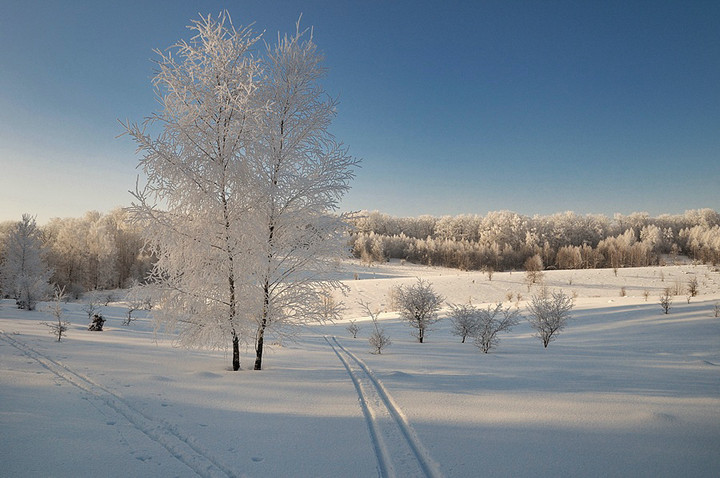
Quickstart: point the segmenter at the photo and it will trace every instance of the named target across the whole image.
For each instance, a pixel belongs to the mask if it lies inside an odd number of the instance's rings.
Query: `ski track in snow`
[[[34,349],[28,345],[11,337],[6,332],[0,331],[0,339],[18,350],[24,355],[36,361],[46,369],[61,379],[96,398],[123,417],[135,428],[163,447],[175,458],[190,468],[198,475],[204,478],[229,477],[239,476],[220,462],[207,450],[197,443],[195,438],[180,431],[173,425],[161,420],[153,419],[131,405],[118,395],[87,377],[61,363],[56,361]]]
[[[378,473],[381,478],[415,477],[442,478],[437,466],[413,430],[404,414],[389,394],[382,383],[362,360],[340,344],[336,337],[324,337],[346,369],[356,389],[378,463]]]

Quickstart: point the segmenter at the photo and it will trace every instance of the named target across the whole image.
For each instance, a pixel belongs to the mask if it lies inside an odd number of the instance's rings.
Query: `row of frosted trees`
[[[86,290],[124,288],[145,278],[152,263],[151,257],[141,251],[143,244],[138,227],[131,224],[124,209],[117,209],[104,215],[94,211],[89,212],[80,218],[53,218],[46,225],[38,226],[32,216],[26,215],[19,222],[7,222],[0,224],[0,265],[6,273],[0,276],[0,288],[5,296],[17,296],[13,279],[17,274],[11,271],[22,269],[23,256],[32,257],[37,264],[31,265],[34,275],[43,276],[43,282],[55,284],[64,288],[71,295],[77,296]]]
[[[646,213],[635,213],[627,216],[616,214],[612,219],[602,215],[579,215],[569,212],[547,216],[525,216],[509,211],[492,212],[485,216],[467,215],[436,218],[425,216],[414,218],[397,218],[377,212],[363,213],[355,221],[356,230],[351,241],[354,256],[369,262],[379,262],[392,258],[404,259],[415,263],[446,266],[468,270],[503,270],[522,269],[528,258],[539,255],[545,267],[555,267],[560,269],[637,267],[660,264],[664,255],[683,254],[702,262],[716,264],[720,262],[720,214],[710,209],[688,211],[682,215],[664,215],[653,218]]]
[[[352,236],[353,255],[368,261],[383,261],[389,258],[398,258],[421,264],[441,265],[468,270],[492,269],[497,270],[523,269],[527,258],[539,255],[545,267],[552,266],[562,269],[641,266],[658,264],[663,254],[684,254],[703,263],[720,264],[720,217],[714,210],[691,210],[682,215],[651,218],[646,214],[617,215],[612,219],[602,216],[581,216],[571,213],[529,217],[510,212],[497,212],[482,216],[396,218],[376,212],[361,214],[355,221],[356,232]],[[106,214],[91,211],[79,218],[55,218],[40,227],[30,220],[0,223],[0,263],[11,269],[20,256],[11,254],[10,248],[37,247],[49,282],[64,287],[72,296],[88,290],[122,288],[144,280],[152,265],[152,258],[142,251],[143,243],[139,228],[131,223],[125,210],[117,209]],[[0,276],[0,287],[5,295],[13,295],[10,278]],[[10,240],[16,234],[28,236],[24,245]]]

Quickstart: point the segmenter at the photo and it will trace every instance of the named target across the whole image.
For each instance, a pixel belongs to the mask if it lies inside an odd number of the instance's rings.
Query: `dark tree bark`
[[[257,343],[256,348],[256,358],[254,366],[254,370],[262,370],[262,363],[264,340],[264,333],[266,325],[265,319],[263,319],[262,323],[258,331]]]
[[[234,333],[232,342],[233,346],[233,358],[232,363],[233,371],[237,371],[240,369],[240,365],[239,342],[239,337]]]

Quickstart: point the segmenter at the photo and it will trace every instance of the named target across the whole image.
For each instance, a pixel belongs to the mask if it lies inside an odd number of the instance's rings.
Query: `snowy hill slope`
[[[460,344],[445,319],[428,333],[425,344],[415,343],[404,323],[391,311],[381,314],[381,324],[394,342],[382,355],[370,355],[367,339],[371,326],[356,304],[359,298],[385,309],[390,286],[426,278],[449,302],[481,304],[502,301],[524,310],[524,303],[539,287],[526,288],[523,272],[482,274],[394,263],[369,267],[347,262],[343,274],[347,277],[346,318],[358,318],[360,337],[351,339],[344,322],[301,330],[294,341],[284,340],[269,350],[265,371],[228,371],[229,357],[223,352],[186,350],[173,347],[171,336],[154,338],[152,324],[144,313],[128,327],[120,325],[127,309],[119,302],[101,309],[108,321],[103,332],[87,332],[87,317],[76,302],[64,306],[72,329],[59,344],[39,322],[51,319],[47,311],[19,312],[11,300],[0,301],[0,460],[3,476],[535,476],[714,476],[720,474],[720,320],[714,317],[714,305],[720,301],[720,273],[705,265],[613,270],[546,271],[544,281],[550,289],[560,288],[576,296],[572,322],[546,350],[524,321],[502,338],[498,348],[486,356],[470,343]],[[689,277],[697,277],[701,294],[687,302],[684,295],[675,297],[669,315],[662,314],[657,298],[664,288],[686,283]],[[250,367],[251,347],[243,354],[243,367]]]

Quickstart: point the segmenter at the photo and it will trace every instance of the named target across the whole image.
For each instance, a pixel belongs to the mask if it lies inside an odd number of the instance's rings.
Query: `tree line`
[[[124,209],[118,208],[104,215],[93,210],[78,218],[53,218],[46,225],[38,226],[33,217],[27,214],[18,222],[9,221],[0,224],[0,268],[3,272],[0,276],[0,288],[3,296],[17,296],[18,283],[30,277],[43,278],[36,288],[41,300],[50,294],[49,284],[53,284],[65,290],[71,298],[78,298],[84,291],[108,289],[126,288],[145,279],[153,263],[152,257],[144,251],[140,227],[133,223]]]
[[[570,212],[531,217],[508,211],[490,212],[486,216],[468,215],[435,217],[423,216],[413,218],[395,217],[375,211],[358,214],[353,223],[355,230],[351,238],[352,255],[367,262],[381,262],[393,258],[420,264],[441,266],[470,270],[503,270],[524,269],[529,259],[541,262],[543,268],[573,269],[588,268],[613,268],[658,265],[669,255],[686,255],[694,260],[715,265],[720,263],[720,214],[711,209],[688,210],[682,215],[662,215],[651,218],[648,213],[617,214],[610,218],[603,215],[580,215]]]
[[[526,269],[529,259],[539,260],[544,268],[570,269],[659,265],[667,255],[682,254],[702,263],[720,264],[720,214],[710,209],[688,211],[681,215],[662,215],[654,218],[645,213],[636,213],[625,216],[579,215],[569,212],[545,216],[530,217],[507,211],[492,212],[485,216],[472,215],[435,217],[398,218],[378,212],[360,213],[351,222],[350,246],[354,256],[368,262],[379,262],[394,258],[421,264],[452,267],[467,270],[500,270]],[[26,246],[37,247],[47,273],[47,282],[63,287],[70,296],[77,298],[83,291],[122,288],[144,282],[155,261],[152,255],[143,248],[142,228],[131,221],[127,210],[118,208],[106,214],[90,211],[78,218],[53,218],[45,225],[37,226],[33,220],[0,223],[0,266],[17,267],[9,255],[13,235],[25,235]],[[0,286],[3,296],[13,295],[7,274],[0,274]]]

